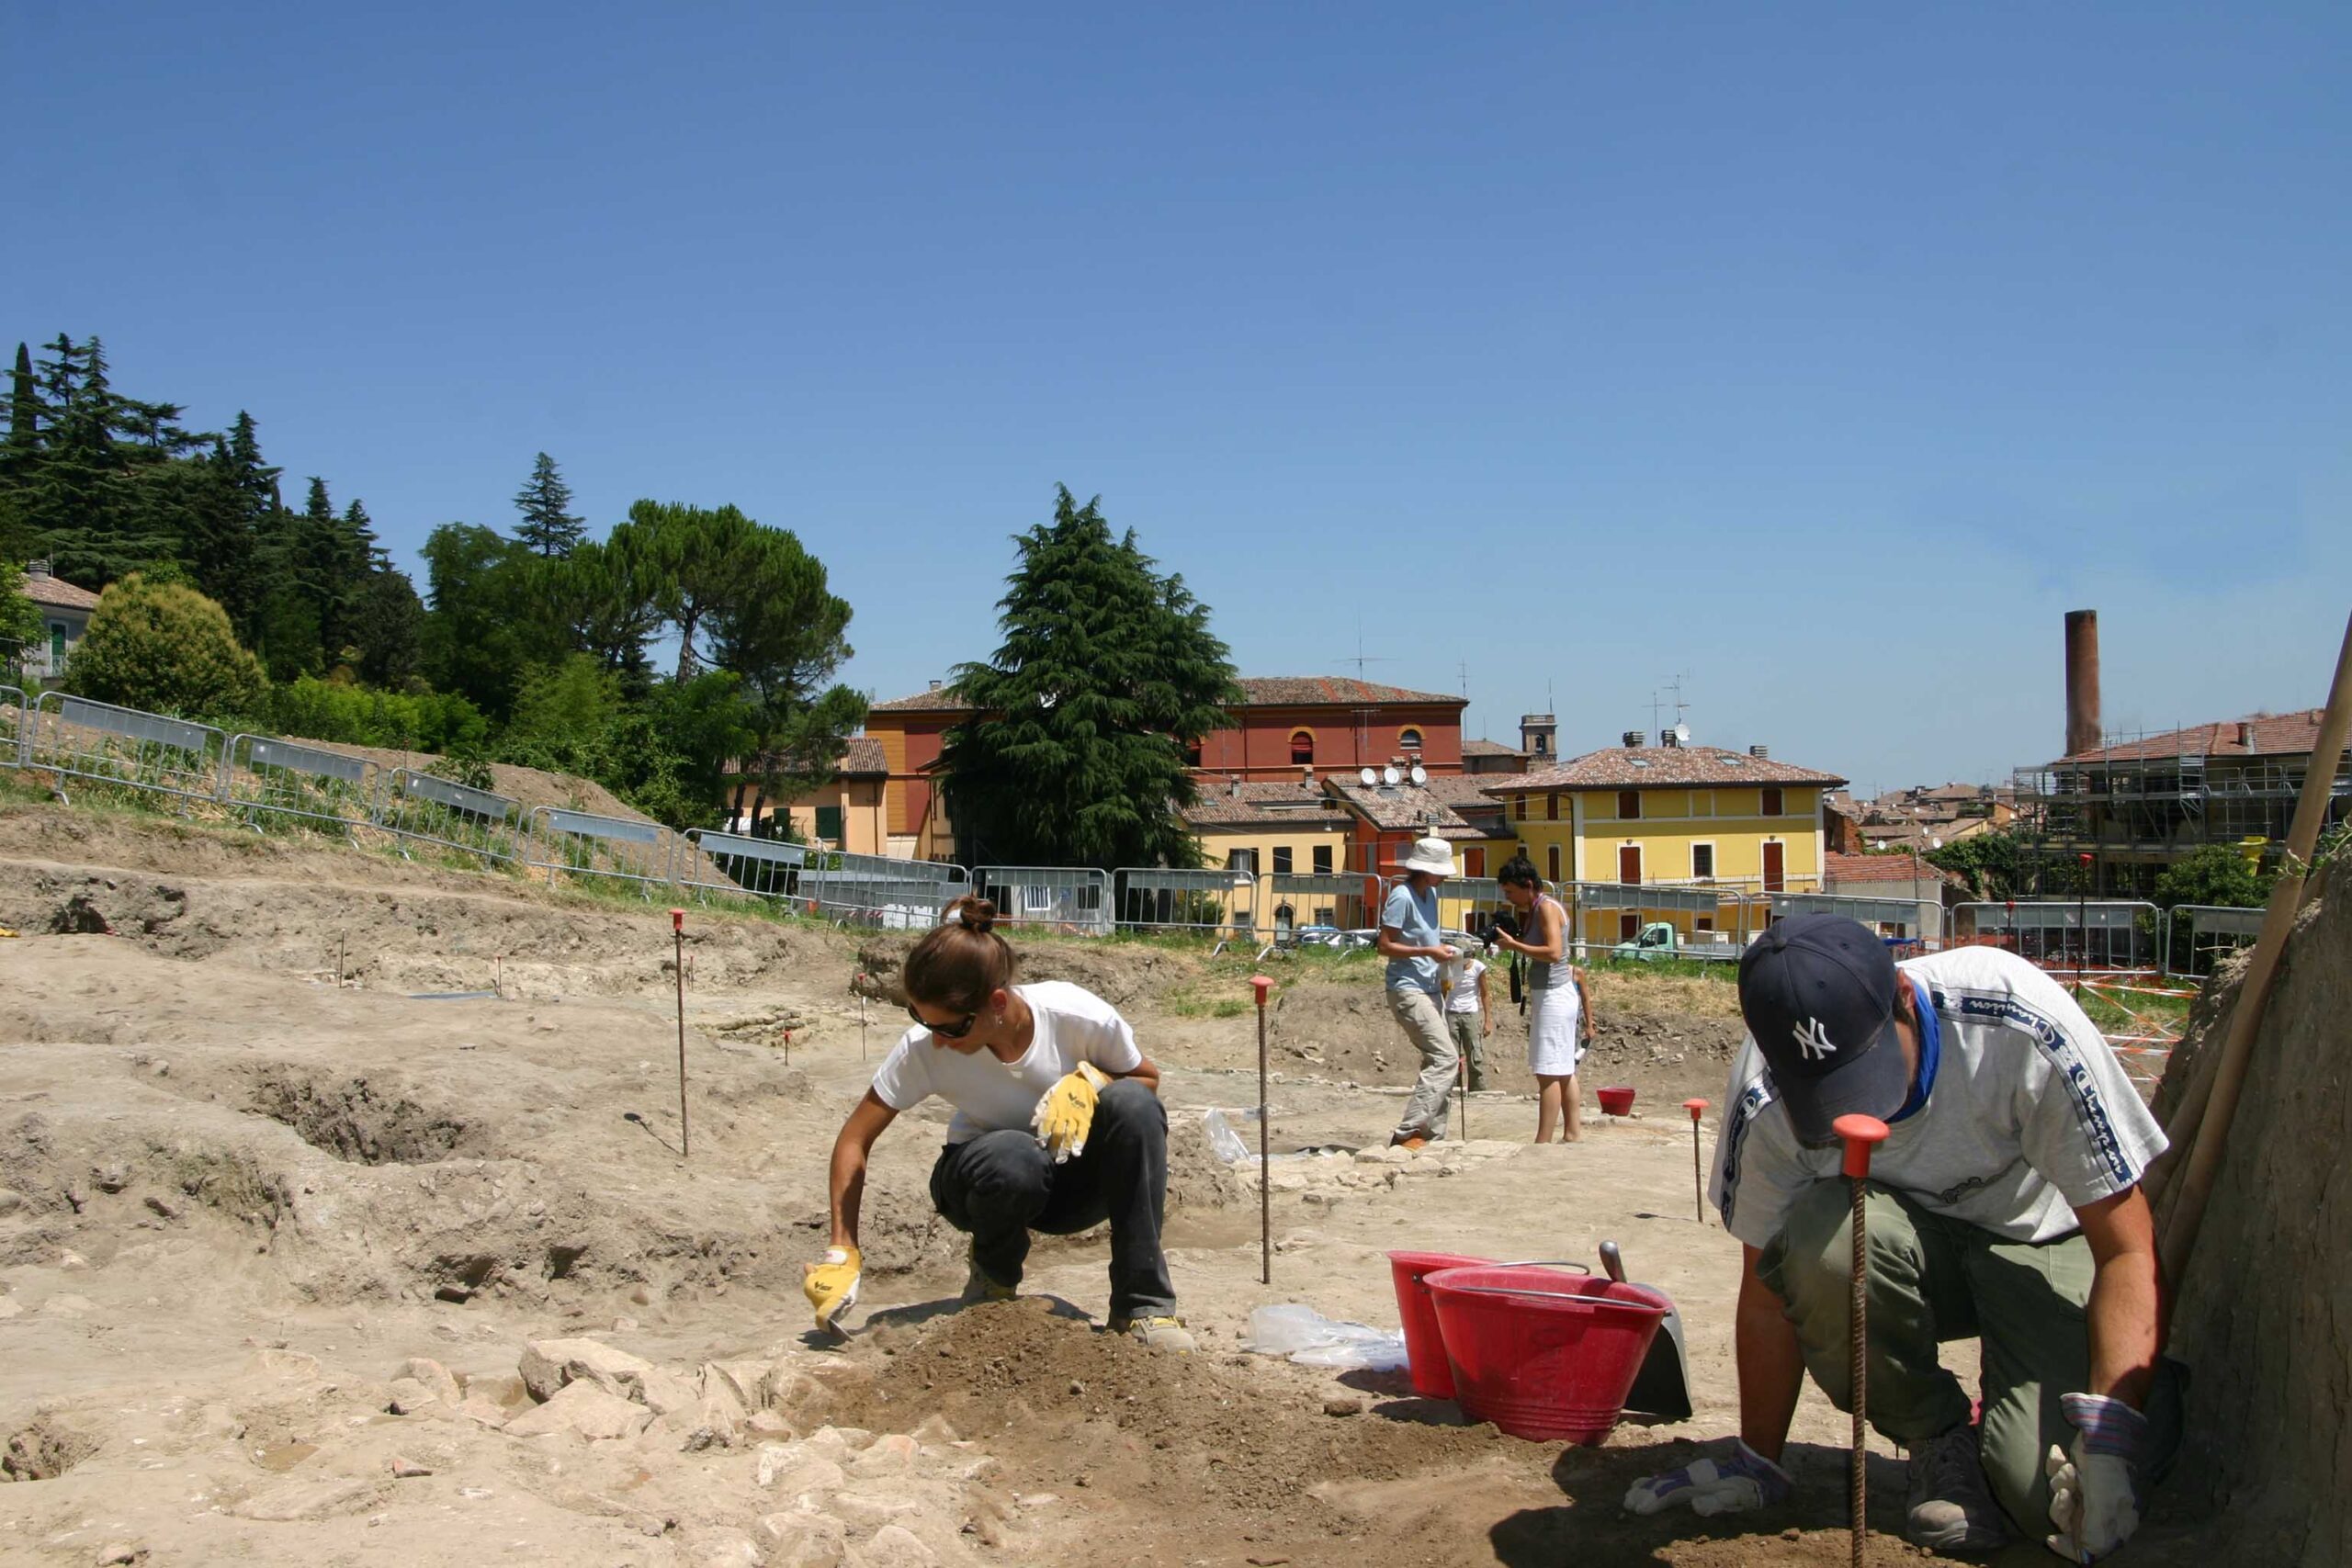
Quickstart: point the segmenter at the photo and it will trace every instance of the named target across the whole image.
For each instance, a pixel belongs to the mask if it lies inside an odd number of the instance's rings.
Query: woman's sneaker
[[[1018,1290],[1015,1286],[1000,1283],[988,1275],[978,1262],[975,1245],[967,1244],[967,1279],[961,1294],[961,1303],[967,1305],[993,1302],[1008,1302],[1016,1299]]]
[[[1989,1552],[2005,1544],[2007,1533],[2002,1512],[1991,1495],[1982,1464],[1977,1427],[1964,1422],[1925,1442],[1905,1447],[1908,1461],[1905,1538],[1916,1545],[1944,1553]]]
[[[1168,1314],[1135,1318],[1113,1317],[1107,1325],[1108,1331],[1133,1338],[1153,1349],[1181,1353],[1193,1352],[1197,1344],[1179,1318]]]

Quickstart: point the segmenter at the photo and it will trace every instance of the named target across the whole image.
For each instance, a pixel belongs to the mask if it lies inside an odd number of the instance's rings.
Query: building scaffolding
[[[2033,892],[2146,897],[2162,871],[2209,845],[2225,845],[2256,856],[2273,854],[2285,837],[2310,764],[2309,754],[2219,752],[2204,742],[2213,727],[2107,739],[2099,750],[2014,773],[2018,815],[2015,826]],[[2338,765],[2328,819],[2333,824],[2352,817],[2352,767]],[[2086,854],[2091,858],[2087,886],[2079,871]]]

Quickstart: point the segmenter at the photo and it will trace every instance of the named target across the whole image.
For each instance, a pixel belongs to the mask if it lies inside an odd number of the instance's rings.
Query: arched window
[[[1313,765],[1315,759],[1315,743],[1311,730],[1302,728],[1294,731],[1290,739],[1290,757],[1292,764],[1297,766]]]
[[[1407,727],[1399,730],[1399,746],[1409,752],[1423,750],[1423,734],[1418,728]]]

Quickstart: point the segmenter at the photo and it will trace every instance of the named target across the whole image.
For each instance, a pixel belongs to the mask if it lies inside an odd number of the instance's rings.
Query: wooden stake
[[[2285,859],[2274,886],[2245,979],[2231,1014],[2219,1065],[2194,1131],[2194,1143],[2182,1164],[2160,1247],[2163,1277],[2177,1285],[2192,1252],[2230,1132],[2251,1054],[2276,976],[2285,940],[2300,908],[2311,860],[2328,811],[2337,765],[2352,728],[2352,618],[2348,621],[2328,698],[2285,848]],[[2177,1144],[2172,1157],[2181,1158]]]

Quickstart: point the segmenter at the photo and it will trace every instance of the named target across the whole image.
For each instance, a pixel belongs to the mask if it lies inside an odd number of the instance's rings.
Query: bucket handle
[[[1600,1307],[1614,1307],[1657,1314],[1661,1316],[1671,1308],[1660,1308],[1643,1302],[1632,1302],[1616,1298],[1586,1296],[1569,1292],[1541,1292],[1516,1288],[1476,1287],[1453,1287],[1462,1294],[1493,1294],[1578,1302]]]
[[[1530,1259],[1526,1260],[1515,1260],[1496,1264],[1490,1267],[1512,1268],[1522,1267],[1549,1267],[1573,1269],[1589,1277],[1591,1272],[1589,1267],[1580,1262],[1562,1260]]]

